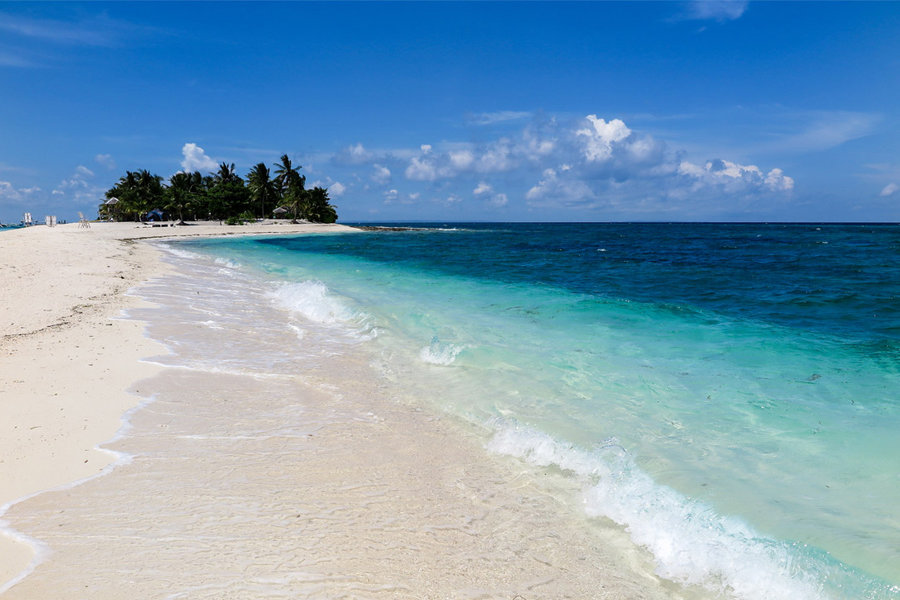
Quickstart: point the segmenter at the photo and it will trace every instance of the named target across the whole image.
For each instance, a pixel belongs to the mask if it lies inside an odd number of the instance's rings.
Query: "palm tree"
[[[221,183],[229,183],[236,182],[239,178],[235,172],[235,163],[228,164],[223,162],[219,164],[219,169],[216,175],[216,180]]]
[[[266,205],[277,197],[276,183],[270,179],[270,171],[263,162],[256,164],[247,176],[248,186],[252,200],[259,203],[260,209],[260,217],[265,219],[266,211]]]
[[[318,186],[306,192],[305,212],[304,217],[310,221],[322,223],[332,223],[336,221],[337,215],[335,208],[330,204],[327,190]]]
[[[279,195],[291,206],[293,214],[293,220],[296,222],[301,203],[304,199],[305,185],[306,177],[298,173],[302,166],[294,168],[290,159],[287,154],[281,156],[281,163],[276,165],[276,177],[275,181]]]
[[[184,209],[192,204],[194,199],[195,191],[199,186],[197,185],[200,180],[200,173],[195,173],[191,174],[183,172],[178,172],[170,177],[167,193],[169,200],[167,207],[167,211],[177,211],[179,219],[183,223],[183,217]]]

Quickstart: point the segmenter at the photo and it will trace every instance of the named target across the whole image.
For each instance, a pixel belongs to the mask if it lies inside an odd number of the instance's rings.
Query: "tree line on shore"
[[[184,220],[213,219],[235,223],[272,216],[276,212],[291,215],[294,220],[303,219],[313,222],[332,223],[337,220],[336,208],[330,202],[327,189],[320,187],[305,189],[306,177],[300,174],[301,165],[294,167],[288,155],[283,155],[275,167],[274,177],[264,162],[257,163],[246,176],[246,181],[236,173],[234,164],[221,163],[215,175],[203,175],[199,172],[177,172],[165,184],[162,177],[146,170],[128,171],[104,196],[108,199],[98,207],[100,216],[118,221],[131,221],[144,219],[152,211],[162,210],[172,219]]]

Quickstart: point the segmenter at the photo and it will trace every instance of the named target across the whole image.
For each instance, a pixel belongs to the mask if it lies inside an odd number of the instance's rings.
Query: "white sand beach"
[[[128,289],[163,269],[153,248],[130,241],[157,237],[300,232],[342,229],[338,226],[276,223],[235,227],[207,224],[184,227],[153,227],[131,223],[94,223],[89,229],[72,224],[51,227],[40,226],[4,232],[0,238],[0,306],[4,307],[0,327],[0,424],[0,507],[47,489],[58,487],[100,473],[115,457],[95,446],[111,438],[121,426],[122,414],[137,404],[138,398],[125,392],[128,385],[153,373],[154,368],[138,360],[162,350],[143,336],[141,323],[119,319],[122,311],[138,301],[125,295]],[[10,536],[0,536],[0,589],[32,561],[32,550]]]
[[[490,456],[463,425],[392,400],[389,391],[365,389],[352,375],[361,365],[334,359],[347,378],[330,389],[301,380],[275,383],[181,371],[164,374],[165,368],[140,361],[167,351],[145,336],[142,323],[120,317],[142,303],[127,290],[168,271],[157,250],[141,238],[348,230],[340,225],[291,225],[279,223],[238,227],[204,225],[155,229],[126,223],[38,227],[0,234],[0,428],[0,505],[5,528],[0,537],[0,598],[250,598],[273,597],[494,598],[701,598],[652,574],[650,557],[629,543],[625,532],[609,526],[587,527],[577,513],[577,493],[566,482],[507,458]],[[178,460],[190,450],[179,446],[207,426],[203,415],[217,413],[225,401],[259,413],[275,410],[264,402],[280,386],[303,397],[305,409],[296,426],[306,432],[270,436],[251,449],[226,445],[203,461]],[[176,422],[168,408],[189,395],[197,415]],[[126,414],[139,436],[113,442]],[[129,414],[144,398],[159,394],[159,403]],[[116,451],[139,457],[112,469]]]

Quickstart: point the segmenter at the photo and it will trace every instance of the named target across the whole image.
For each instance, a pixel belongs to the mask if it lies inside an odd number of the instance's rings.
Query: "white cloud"
[[[4,181],[0,181],[0,199],[18,200],[20,196],[19,192],[14,188],[10,182]]]
[[[702,167],[683,160],[678,167],[677,173],[694,179],[702,183],[723,186],[726,190],[734,192],[762,188],[777,192],[788,192],[794,188],[794,180],[783,173],[782,169],[774,168],[765,174],[757,165],[744,165],[721,159],[715,159],[708,162]]]
[[[105,190],[95,184],[92,180],[95,176],[93,171],[82,165],[78,165],[70,177],[62,180],[51,193],[51,195],[67,197],[76,202],[85,203],[89,202],[92,203],[99,201],[102,197]]]
[[[470,150],[461,150],[457,151],[451,151],[449,154],[449,159],[452,166],[458,170],[465,170],[470,168],[475,161],[475,158],[473,154]]]
[[[358,178],[388,187],[393,173],[399,170],[411,184],[418,181],[420,190],[439,203],[455,203],[475,197],[485,206],[504,207],[520,197],[530,206],[606,211],[608,215],[647,214],[682,214],[692,217],[714,217],[720,214],[740,214],[787,197],[794,189],[795,180],[775,165],[758,166],[720,158],[704,161],[689,160],[684,152],[670,149],[665,142],[629,127],[623,120],[602,118],[593,113],[575,121],[559,122],[553,118],[530,122],[519,131],[478,143],[446,141],[436,145],[424,144],[415,149],[384,151],[368,163],[369,174]],[[391,188],[385,194],[385,203],[404,203],[414,199]],[[498,192],[498,174],[504,174],[504,185],[512,187]]]
[[[78,165],[75,169],[75,171],[72,176],[61,181],[57,188],[59,191],[63,192],[67,190],[86,190],[89,186],[88,178],[94,178],[94,173],[82,165]]]
[[[417,192],[403,195],[396,189],[391,189],[383,193],[384,200],[384,204],[391,204],[410,205],[415,203],[420,199],[421,194]]]
[[[31,196],[41,191],[41,188],[36,186],[27,188],[15,188],[11,182],[5,181],[0,181],[0,200],[17,201],[27,200]]]
[[[555,204],[570,205],[582,203],[596,198],[594,191],[583,181],[565,176],[572,171],[564,171],[564,176],[560,177],[556,169],[548,168],[542,173],[542,177],[538,184],[529,189],[525,196],[531,206],[546,206]]]
[[[540,134],[531,128],[527,128],[523,134],[523,138],[521,146],[521,152],[526,159],[534,161],[540,160],[549,155],[556,149],[557,141],[552,138],[542,138]]]
[[[686,17],[691,19],[704,20],[715,20],[721,22],[739,19],[746,10],[748,4],[748,0],[693,0],[688,4]]]
[[[510,140],[502,137],[500,140],[488,146],[478,160],[476,168],[479,172],[486,173],[500,172],[510,170],[516,166],[516,162],[513,155],[514,151]]]
[[[473,195],[479,196],[493,192],[493,187],[489,184],[482,181],[476,187],[473,191]]]
[[[493,187],[486,182],[481,181],[472,192],[474,196],[486,199],[486,204],[490,206],[499,208],[508,204],[508,198],[506,194],[502,193],[495,193]]]
[[[94,159],[97,163],[106,168],[112,170],[116,168],[116,164],[114,158],[109,154],[97,154]]]
[[[794,185],[794,180],[790,177],[784,175],[782,169],[776,168],[770,170],[764,181],[765,186],[774,191],[789,191],[793,189]]]
[[[425,157],[413,157],[410,162],[405,171],[405,175],[407,179],[419,181],[433,181],[437,179],[438,175],[437,167],[432,161]]]
[[[368,158],[369,154],[365,149],[361,142],[355,145],[351,146],[347,149],[349,155],[357,159],[362,160]]]
[[[375,171],[371,178],[372,181],[379,184],[386,184],[390,182],[391,178],[391,171],[386,167],[378,164],[374,164],[373,167]]]
[[[344,194],[347,188],[339,182],[334,182],[328,189],[329,193],[331,197],[335,198],[339,197]]]
[[[217,162],[205,154],[205,150],[194,143],[185,143],[182,149],[182,153],[184,157],[181,163],[183,170],[188,173],[196,171],[205,172],[210,172],[215,171],[218,167]]]
[[[900,188],[897,184],[892,182],[885,186],[880,193],[880,197],[884,197],[892,195],[897,192]]]
[[[335,162],[342,164],[355,165],[367,163],[373,159],[374,155],[365,148],[362,143],[357,143],[341,150],[334,158]]]
[[[601,118],[597,118],[596,115],[589,115],[585,118],[589,122],[589,127],[577,130],[576,135],[584,138],[584,154],[588,161],[605,161],[611,157],[613,144],[622,141],[631,135],[631,130],[619,119],[614,119],[608,122]]]

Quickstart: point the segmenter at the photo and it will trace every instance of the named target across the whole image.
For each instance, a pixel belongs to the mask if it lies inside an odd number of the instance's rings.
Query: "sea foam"
[[[360,339],[369,339],[375,336],[375,330],[370,325],[370,318],[366,313],[353,307],[350,300],[333,293],[322,281],[308,280],[297,283],[285,283],[278,286],[269,294],[277,306],[299,315],[304,319],[320,325],[341,327]]]
[[[625,527],[635,542],[651,551],[657,562],[657,572],[661,577],[691,585],[698,585],[732,598],[743,600],[794,599],[821,599],[829,597],[819,582],[828,565],[802,555],[802,550],[790,544],[770,539],[755,532],[741,520],[720,515],[704,503],[692,500],[669,488],[659,484],[637,467],[628,453],[613,438],[588,451],[555,439],[544,433],[509,420],[499,419],[494,422],[495,433],[488,445],[490,451],[520,458],[541,467],[555,466],[577,477],[584,485],[584,507],[588,515],[606,517]]]
[[[425,363],[442,366],[448,366],[454,362],[456,358],[465,348],[464,346],[441,342],[436,335],[429,345],[421,349],[420,354],[420,359]]]

